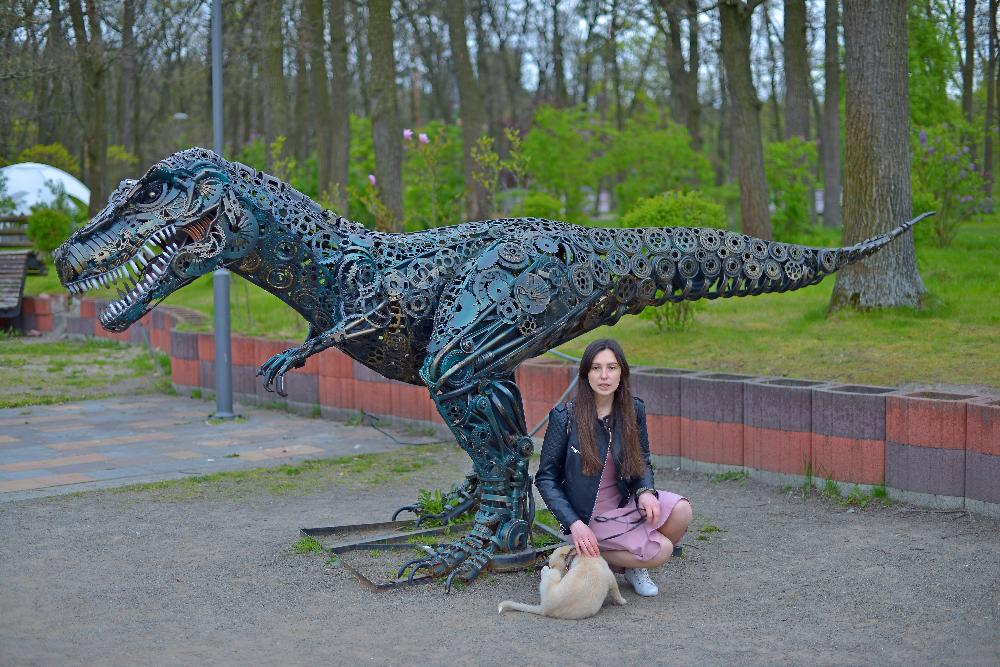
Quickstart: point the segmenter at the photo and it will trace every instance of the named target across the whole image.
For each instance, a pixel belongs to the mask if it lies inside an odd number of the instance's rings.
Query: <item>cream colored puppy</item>
[[[582,619],[595,615],[601,608],[609,592],[615,603],[625,605],[627,601],[621,596],[616,579],[604,557],[577,557],[575,546],[565,545],[557,549],[551,554],[548,566],[542,568],[540,587],[541,605],[530,605],[509,601],[501,602],[498,609],[499,613],[510,610],[527,612],[554,618],[567,619]]]

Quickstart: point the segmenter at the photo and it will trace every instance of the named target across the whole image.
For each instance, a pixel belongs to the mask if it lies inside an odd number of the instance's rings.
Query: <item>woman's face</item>
[[[588,374],[588,380],[591,388],[598,396],[607,397],[613,396],[619,385],[621,377],[621,368],[615,355],[610,349],[604,349],[595,356]]]

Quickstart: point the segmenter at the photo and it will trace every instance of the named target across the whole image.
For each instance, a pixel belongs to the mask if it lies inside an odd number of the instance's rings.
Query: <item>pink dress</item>
[[[609,453],[603,471],[595,503],[593,515],[589,525],[597,538],[599,548],[603,550],[622,550],[630,552],[640,560],[651,560],[668,541],[657,529],[666,523],[672,510],[680,500],[687,500],[683,496],[670,492],[658,490],[661,513],[658,523],[654,525],[648,523],[636,510],[633,498],[620,509],[621,495],[617,486],[616,467],[613,456]],[[597,516],[609,519],[602,521],[596,520]]]

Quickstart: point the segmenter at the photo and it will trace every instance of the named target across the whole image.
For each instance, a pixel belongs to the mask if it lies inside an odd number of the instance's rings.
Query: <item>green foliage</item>
[[[946,123],[956,126],[963,122],[960,107],[947,93],[953,77],[957,72],[957,48],[950,38],[958,33],[957,15],[951,11],[943,0],[917,0],[909,4],[908,19],[908,81],[911,124],[923,127]]]
[[[58,168],[79,178],[81,173],[79,163],[62,144],[57,142],[50,144],[36,144],[21,151],[17,157],[17,162],[34,162],[48,165]]]
[[[715,482],[736,481],[743,483],[749,478],[749,473],[744,470],[732,470],[716,474],[711,477],[711,481]]]
[[[584,217],[585,195],[587,191],[595,192],[601,176],[597,159],[606,131],[596,115],[581,107],[573,107],[564,109],[542,106],[536,111],[531,132],[524,138],[523,149],[525,158],[535,186],[563,202],[564,216],[569,222],[581,222]]]
[[[109,145],[106,152],[107,160],[107,174],[106,178],[108,183],[117,183],[126,178],[135,178],[139,175],[135,173],[139,163],[139,157],[126,150],[124,146],[120,145]]]
[[[476,164],[473,175],[477,182],[481,184],[488,194],[489,202],[495,202],[501,183],[501,176],[504,172],[511,176],[515,183],[520,184],[527,175],[527,160],[522,151],[522,144],[519,131],[515,128],[505,128],[504,133],[508,143],[508,156],[504,158],[495,150],[493,137],[486,135],[481,136],[472,152],[473,158]]]
[[[35,206],[28,217],[27,224],[27,236],[32,242],[35,248],[45,253],[50,253],[58,247],[69,235],[73,226],[71,218],[63,211],[55,208],[41,207]]]
[[[683,191],[702,187],[713,182],[713,173],[708,159],[691,147],[689,135],[685,127],[671,121],[664,124],[655,112],[644,112],[631,119],[621,132],[606,130],[608,149],[600,164],[603,174],[620,176],[621,180],[614,186],[619,211],[630,211],[638,200],[672,190]]]
[[[536,217],[554,220],[561,219],[562,213],[562,202],[557,198],[549,194],[542,192],[528,192],[514,210],[514,215],[526,217]]]
[[[0,171],[0,215],[9,215],[14,211],[16,206],[14,201],[7,193],[6,185],[7,181],[6,176]]]
[[[623,227],[662,227],[685,226],[724,228],[726,220],[725,212],[722,207],[704,198],[699,192],[669,192],[663,195],[639,200],[633,209],[623,216],[621,222]],[[696,311],[701,306],[696,301],[683,301],[678,303],[669,302],[657,307],[646,308],[640,315],[641,318],[652,321],[660,332],[686,330],[693,323]]]
[[[811,202],[816,185],[817,151],[815,144],[797,136],[789,139],[768,144],[764,149],[765,169],[769,194],[775,210],[771,217],[775,238],[785,241],[796,241],[813,226],[811,219]]]
[[[293,552],[297,554],[316,553],[323,553],[324,549],[321,543],[311,536],[302,536],[292,547]]]
[[[961,145],[957,132],[943,126],[918,130],[912,142],[913,155],[912,166],[913,214],[934,210],[936,214],[916,227],[915,232],[918,242],[931,241],[942,247],[951,245],[960,225],[993,203],[984,197],[984,180],[976,165],[971,159],[969,147]]]
[[[464,193],[464,178],[461,170],[462,160],[462,145],[458,127],[435,121],[423,128],[409,133],[404,132],[403,142],[405,157],[403,174],[405,223],[408,231],[426,229],[460,222],[461,201]]]

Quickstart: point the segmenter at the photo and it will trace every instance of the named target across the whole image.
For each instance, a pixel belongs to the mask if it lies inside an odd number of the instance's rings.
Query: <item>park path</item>
[[[237,407],[242,419],[224,422],[208,420],[214,406],[211,402],[166,395],[141,395],[45,406],[33,406],[0,410],[0,503],[42,496],[286,463],[301,460],[386,451],[400,447],[387,436],[367,426],[349,426],[339,422],[308,418],[281,411],[243,406]],[[407,441],[431,440],[406,436]]]

